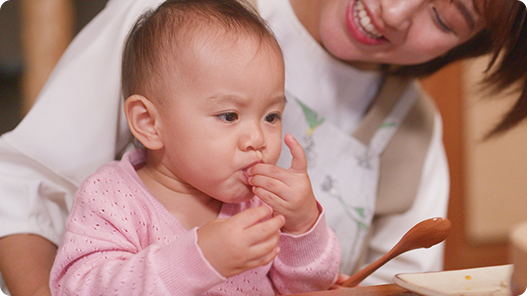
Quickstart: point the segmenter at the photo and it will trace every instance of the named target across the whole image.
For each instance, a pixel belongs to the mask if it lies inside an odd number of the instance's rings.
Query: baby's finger
[[[305,154],[303,149],[296,139],[290,134],[285,134],[284,141],[290,151],[292,156],[292,160],[290,170],[294,172],[303,172],[307,170],[307,162]]]
[[[251,268],[255,268],[261,266],[269,264],[278,254],[280,252],[280,248],[274,244],[270,249],[268,252],[269,246],[263,246],[263,245],[256,247],[259,248],[255,250],[255,254],[259,254],[259,256],[256,256],[252,259],[248,261],[247,265],[251,266]]]
[[[260,244],[273,238],[278,239],[280,233],[280,229],[285,225],[285,219],[282,215],[278,215],[274,217],[265,221],[259,223],[245,230],[244,234],[246,239],[253,243],[250,245],[254,246]]]
[[[339,274],[337,278],[337,280],[330,288],[330,290],[341,289],[346,287],[342,286],[342,284],[348,279],[349,279],[350,276],[345,274]]]
[[[259,266],[264,265],[270,262],[279,253],[278,242],[281,234],[279,230],[283,225],[285,220],[282,216],[277,216],[265,222],[268,222],[273,226],[267,227],[264,222],[257,225],[251,228],[252,235],[258,234],[260,235],[259,242],[254,244],[250,248],[250,264],[254,266]],[[274,227],[280,227],[277,229]],[[265,232],[268,235],[264,235]]]
[[[273,165],[267,164],[256,164],[255,166],[251,167],[248,171],[248,173],[251,177],[254,176],[260,175],[270,177],[275,179],[282,180],[286,179],[291,173],[289,172],[285,169],[284,168]]]
[[[282,209],[287,201],[284,200],[281,196],[269,191],[264,188],[260,187],[253,187],[253,193],[265,203],[275,210],[276,211]]]
[[[243,229],[247,229],[256,224],[262,220],[268,217],[272,214],[272,210],[267,206],[263,205],[258,207],[245,210],[231,217],[229,220],[236,225],[239,225],[243,227]]]
[[[260,174],[252,176],[249,178],[249,184],[254,187],[260,187],[273,193],[279,195],[285,191],[283,190],[287,190],[288,185],[282,180],[274,178],[274,177],[263,175],[258,175]]]

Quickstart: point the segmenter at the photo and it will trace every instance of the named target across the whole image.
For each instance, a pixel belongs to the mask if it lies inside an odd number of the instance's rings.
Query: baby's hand
[[[274,165],[264,164],[258,164],[252,167],[247,173],[251,176],[248,183],[253,186],[253,192],[263,201],[274,209],[274,214],[280,214],[284,216],[286,221],[282,231],[293,234],[301,234],[306,232],[314,225],[320,214],[307,171],[307,161],[303,149],[292,135],[286,134],[284,140],[290,150],[293,157],[291,167],[287,170]]]
[[[279,251],[278,242],[280,234],[280,230],[284,224],[284,216],[277,216],[268,220],[260,222],[272,214],[272,210],[266,206],[261,206],[256,208],[252,208],[239,213],[227,219],[217,219],[210,222],[197,230],[198,238],[198,244],[205,257],[209,262],[219,273],[225,277],[230,277],[251,269],[267,264],[273,260]]]

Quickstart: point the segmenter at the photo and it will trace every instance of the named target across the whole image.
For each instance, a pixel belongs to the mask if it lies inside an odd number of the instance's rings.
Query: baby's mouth
[[[357,0],[354,7],[354,18],[358,28],[367,36],[372,39],[382,39],[383,35],[379,32],[371,20],[364,5],[361,0]]]
[[[247,185],[249,185],[248,183],[249,177],[248,170],[257,164],[262,163],[264,162],[260,160],[252,163],[246,167],[242,169],[242,170],[244,177],[244,181],[245,181]]]

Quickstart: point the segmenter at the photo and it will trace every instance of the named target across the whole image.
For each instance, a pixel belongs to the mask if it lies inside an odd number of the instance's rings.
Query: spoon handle
[[[345,281],[341,285],[344,287],[355,287],[366,278],[387,262],[399,255],[394,252],[395,248],[393,249],[375,261],[351,276]]]

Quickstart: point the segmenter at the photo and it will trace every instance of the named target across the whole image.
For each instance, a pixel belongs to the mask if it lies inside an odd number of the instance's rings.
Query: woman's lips
[[[361,0],[356,0],[350,2],[346,12],[346,23],[348,30],[353,38],[359,42],[363,44],[370,45],[378,45],[386,42],[386,40],[372,20],[371,16]]]

